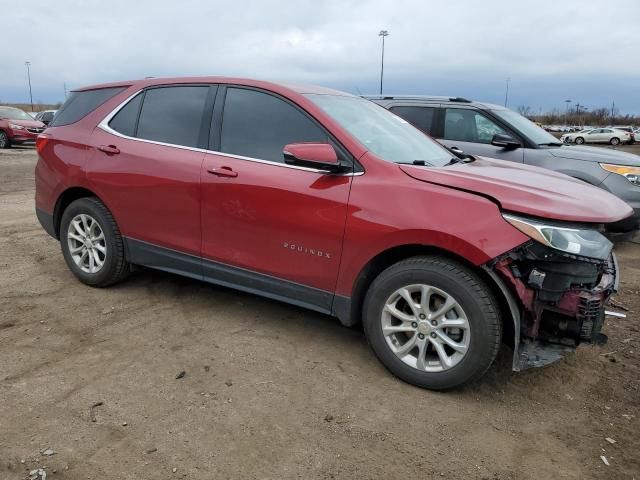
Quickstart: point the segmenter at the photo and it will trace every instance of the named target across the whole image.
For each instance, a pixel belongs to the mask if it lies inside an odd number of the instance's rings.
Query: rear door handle
[[[220,176],[223,177],[237,177],[238,173],[233,170],[229,167],[225,166],[223,166],[219,168],[214,168],[208,169],[208,172],[214,175]]]
[[[119,154],[120,150],[114,145],[99,145],[98,150],[111,155]]]

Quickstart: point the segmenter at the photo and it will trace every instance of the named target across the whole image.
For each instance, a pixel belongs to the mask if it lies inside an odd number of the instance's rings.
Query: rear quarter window
[[[73,92],[62,106],[49,126],[51,127],[69,125],[77,122],[108,100],[112,98],[119,93],[125,90],[126,87],[112,87],[85,91]]]
[[[144,94],[140,93],[126,104],[112,119],[109,123],[109,126],[116,131],[124,135],[132,137],[136,136],[136,129],[138,116],[142,100]]]

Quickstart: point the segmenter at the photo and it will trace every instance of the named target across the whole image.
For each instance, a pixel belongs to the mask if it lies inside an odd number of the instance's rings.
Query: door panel
[[[349,191],[352,177],[333,175],[270,163],[254,161],[211,153],[206,155],[202,170],[202,201],[203,257],[233,266],[244,268],[319,289],[333,291],[338,273]],[[209,172],[224,169],[234,172],[238,176],[220,176]]]
[[[96,193],[105,203],[113,214],[123,235],[173,249],[196,255],[200,255],[200,174],[204,153],[173,147],[158,145],[113,135],[98,128],[93,133],[91,143],[96,149],[89,162],[88,177]],[[109,154],[97,149],[102,145],[115,145],[121,153]]]
[[[205,85],[155,86],[141,92],[94,130],[91,139],[93,151],[89,167],[88,176],[96,192],[112,212],[122,233],[129,237],[194,255],[199,255],[201,243],[200,214],[200,173],[205,150],[197,150],[209,125],[202,121],[210,115],[215,88]]]
[[[602,141],[602,129],[597,129],[585,135],[585,141],[589,143],[598,143]]]

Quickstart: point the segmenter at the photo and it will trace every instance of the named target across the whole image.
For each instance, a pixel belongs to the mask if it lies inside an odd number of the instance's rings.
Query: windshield
[[[0,110],[0,118],[4,118],[12,120],[33,120],[33,118],[23,111],[19,109],[11,107],[2,107]]]
[[[358,97],[334,95],[308,94],[306,96],[329,115],[360,142],[364,146],[378,157],[384,160],[397,163],[412,163],[416,161],[422,161],[431,166],[444,166],[450,162],[453,155],[433,140],[401,118],[372,102]]]
[[[492,110],[493,113],[513,127],[533,142],[539,145],[554,144],[560,144],[559,140],[523,116],[511,110],[505,109],[501,109],[497,110]]]

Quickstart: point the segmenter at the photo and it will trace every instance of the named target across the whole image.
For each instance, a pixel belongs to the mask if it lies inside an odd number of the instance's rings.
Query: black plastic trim
[[[51,236],[57,240],[58,238],[55,227],[53,218],[54,218],[52,214],[49,214],[42,210],[36,207],[36,215],[40,224],[47,233]]]
[[[178,274],[216,284],[255,294],[306,308],[323,313],[333,315],[332,308],[334,293],[281,279],[265,274],[259,273],[166,248],[142,241],[125,237],[125,243],[127,258],[130,263]]]
[[[354,316],[352,312],[352,302],[350,297],[341,296],[336,294],[333,300],[332,311],[332,315],[338,318],[343,325],[347,327],[352,327],[356,325],[360,320]]]

